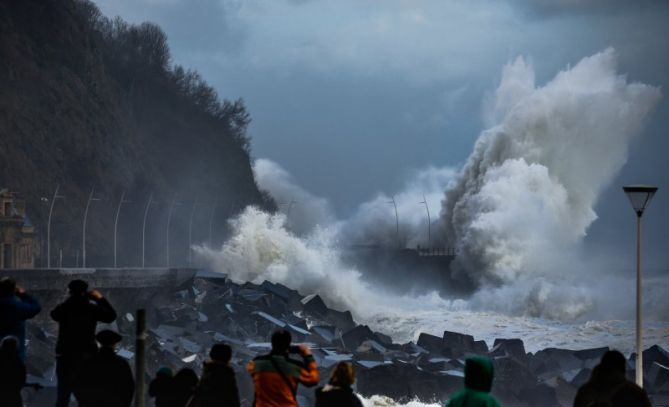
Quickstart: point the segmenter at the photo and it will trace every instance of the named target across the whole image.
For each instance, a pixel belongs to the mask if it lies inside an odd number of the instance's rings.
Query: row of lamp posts
[[[60,185],[57,185],[50,203],[49,212],[47,222],[47,268],[51,268],[51,222],[56,199],[64,199],[64,196],[60,194]],[[86,269],[86,238],[87,220],[91,202],[102,200],[95,197],[95,188],[92,188],[85,207],[83,219],[82,238],[82,267]],[[132,201],[125,199],[125,191],[123,191],[117,207],[114,218],[113,241],[113,264],[115,269],[117,266],[117,241],[118,222],[122,206]],[[148,215],[151,206],[157,203],[153,198],[153,193],[151,193],[145,206],[142,224],[142,268],[146,267],[146,258],[145,254],[146,242],[146,227]],[[171,219],[173,214],[174,207],[182,204],[176,200],[176,194],[169,204],[166,234],[166,267],[170,268],[170,261],[169,239]],[[189,218],[188,244],[189,248],[188,265],[192,267],[192,227],[196,206],[202,205],[196,197],[193,203]],[[219,198],[217,197],[209,215],[209,241],[212,242],[213,232],[213,224],[216,209],[219,205]],[[41,198],[42,202],[49,201],[47,198]]]

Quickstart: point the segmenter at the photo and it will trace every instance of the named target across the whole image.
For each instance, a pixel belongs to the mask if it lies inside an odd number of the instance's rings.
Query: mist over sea
[[[610,272],[581,249],[588,228],[597,218],[594,208],[600,195],[626,163],[629,145],[639,134],[661,96],[658,88],[629,81],[617,71],[617,58],[614,49],[606,49],[560,72],[545,85],[536,85],[532,66],[520,57],[503,68],[499,87],[485,104],[488,128],[482,132],[463,168],[427,168],[419,170],[403,190],[379,195],[361,205],[350,219],[336,219],[327,200],[302,189],[280,165],[269,160],[257,159],[254,170],[259,186],[270,193],[284,211],[273,215],[250,206],[230,222],[231,238],[220,247],[196,247],[197,254],[214,270],[227,274],[233,281],[259,283],[266,280],[286,285],[304,294],[318,293],[333,308],[352,311],[356,322],[366,324],[400,342],[415,340],[420,331],[440,335],[445,330],[463,332],[491,343],[496,338],[522,338],[528,352],[550,347],[577,349],[606,346],[630,353],[634,344],[634,311],[633,274],[623,275]],[[403,247],[454,247],[458,253],[450,269],[455,278],[475,284],[475,291],[469,296],[455,296],[442,290],[400,293],[366,279],[366,270],[353,268],[342,260],[342,250],[353,242],[391,247],[400,241]],[[669,347],[669,306],[667,278],[656,276],[644,280],[645,344]],[[432,242],[426,240],[427,221],[415,205],[424,200],[433,211]],[[395,198],[398,224],[389,201]]]

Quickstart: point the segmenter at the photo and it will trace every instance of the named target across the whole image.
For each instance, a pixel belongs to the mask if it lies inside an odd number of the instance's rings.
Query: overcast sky
[[[619,188],[624,182],[656,183],[661,189],[647,216],[649,248],[654,257],[648,263],[657,269],[665,266],[668,258],[664,253],[669,236],[669,169],[667,131],[669,108],[666,92],[669,82],[669,2],[644,0],[632,2],[621,0],[427,0],[96,0],[106,16],[118,15],[131,22],[153,21],[161,26],[168,36],[174,62],[198,70],[226,99],[244,98],[254,121],[250,127],[254,157],[272,159],[291,172],[297,181],[315,194],[327,198],[339,216],[348,216],[362,203],[381,191],[392,194],[412,171],[429,166],[462,166],[483,126],[482,103],[498,83],[503,65],[522,54],[535,66],[538,85],[547,82],[560,70],[612,45],[620,55],[620,69],[630,80],[660,86],[665,94],[639,142],[633,145],[628,163],[596,207],[600,219],[591,228],[587,244],[622,253],[625,260],[634,237],[634,215]]]

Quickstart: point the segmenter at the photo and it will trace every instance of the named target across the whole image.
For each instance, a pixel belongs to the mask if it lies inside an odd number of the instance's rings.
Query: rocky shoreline
[[[462,385],[464,358],[471,354],[486,355],[493,360],[496,373],[493,394],[506,406],[571,406],[578,387],[585,382],[607,347],[579,350],[549,348],[533,353],[526,352],[523,341],[517,338],[498,338],[490,349],[485,341],[476,341],[471,335],[445,331],[441,337],[423,333],[419,335],[417,343],[394,344],[391,338],[355,322],[350,312],[330,309],[317,294],[303,295],[282,285],[265,282],[261,284],[236,284],[217,273],[200,273],[175,289],[141,293],[128,289],[112,289],[107,293],[120,315],[113,327],[126,336],[118,353],[130,360],[134,359],[134,310],[143,305],[147,310],[148,336],[146,344],[147,372],[152,375],[161,365],[173,368],[190,367],[199,373],[210,346],[216,342],[226,342],[234,348],[233,365],[236,371],[243,405],[250,406],[253,399],[253,386],[244,366],[252,357],[268,352],[271,332],[279,328],[290,330],[295,341],[309,344],[321,370],[322,383],[326,381],[333,366],[340,361],[352,361],[357,371],[357,392],[365,397],[379,395],[388,397],[401,404],[414,399],[424,403],[441,402]],[[55,343],[56,326],[43,317],[28,324],[29,354],[27,363],[31,381],[40,383],[46,387],[38,393],[27,389],[26,400],[30,406],[51,405],[55,388],[53,347]],[[643,352],[645,386],[655,406],[669,405],[669,352],[655,344]],[[313,390],[301,388],[298,395],[302,405],[312,405]],[[634,378],[634,353],[628,361],[628,377]]]

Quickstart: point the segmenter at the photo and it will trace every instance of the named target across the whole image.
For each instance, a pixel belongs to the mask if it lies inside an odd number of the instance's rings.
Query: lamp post
[[[48,219],[47,228],[47,268],[51,268],[50,244],[50,240],[51,222],[54,205],[56,199],[60,198],[64,198],[64,196],[58,194],[60,186],[57,184],[53,197],[51,201]]]
[[[192,206],[189,218],[188,245],[188,266],[191,267],[192,265],[192,228],[196,207],[197,205],[198,207],[198,197],[196,196]]]
[[[124,203],[129,203],[130,201],[124,199],[125,197],[125,191],[123,191],[116,211],[114,222],[114,226],[113,247],[113,252],[114,268],[117,268],[117,233],[118,221],[120,213],[121,207]]]
[[[167,224],[166,231],[166,268],[170,268],[170,246],[169,235],[171,222],[174,206],[180,204],[176,200],[176,194],[175,194],[170,204],[168,212]]]
[[[399,226],[398,213],[396,203],[394,196],[392,198],[388,203],[393,205],[395,213],[396,221],[396,235],[397,245],[399,249],[400,247]]]
[[[637,232],[636,283],[636,362],[635,371],[636,369],[636,384],[643,388],[643,362],[642,353],[643,349],[642,336],[642,312],[641,267],[641,218],[644,212],[658,188],[654,186],[646,185],[629,185],[622,188],[628,197],[637,216]]]
[[[219,203],[219,199],[218,194],[215,199],[214,203],[211,209],[209,220],[209,239],[208,239],[210,248],[211,247],[213,247],[213,224],[215,213],[216,207],[217,207]]]
[[[86,269],[86,232],[87,218],[90,205],[91,201],[101,201],[97,198],[94,198],[95,189],[93,186],[92,188],[85,208],[83,221],[82,240],[82,267]]]
[[[145,208],[143,220],[142,235],[142,268],[145,268],[145,239],[146,223],[147,217],[151,204],[156,203],[153,199],[153,193],[151,193],[148,200]]]
[[[431,248],[431,222],[429,208],[427,201],[424,194],[423,195],[423,199],[420,203],[424,204],[427,212],[428,222],[428,248]]]

